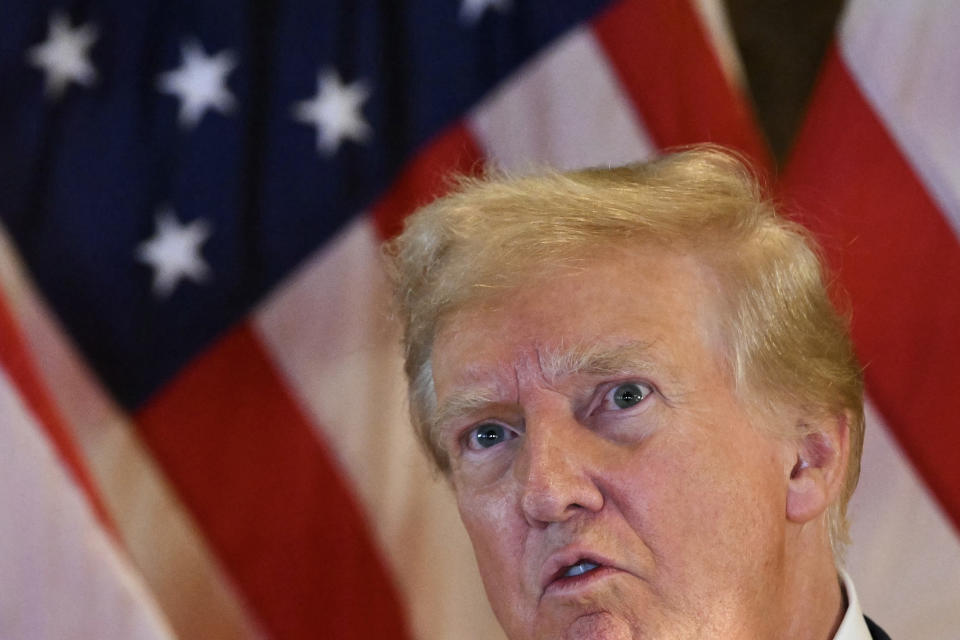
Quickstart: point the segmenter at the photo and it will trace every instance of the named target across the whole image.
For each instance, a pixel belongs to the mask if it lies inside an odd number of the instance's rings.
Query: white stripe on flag
[[[350,480],[408,609],[413,636],[421,640],[438,640],[451,638],[495,640],[504,637],[484,597],[468,537],[461,526],[451,492],[445,483],[433,477],[426,458],[415,441],[407,415],[398,333],[388,317],[388,289],[379,258],[379,241],[370,221],[361,217],[309,261],[270,296],[254,315],[253,323],[266,350]]]
[[[612,71],[606,58],[589,28],[581,27],[564,36],[511,77],[473,110],[468,120],[468,126],[488,156],[500,166],[520,170],[543,164],[559,168],[575,168],[598,165],[614,165],[637,161],[653,155],[656,149]]]
[[[956,42],[960,27],[960,2],[888,2],[884,0],[853,0],[847,7],[841,24],[839,42],[841,54],[863,93],[900,147],[956,232],[960,235],[960,78]]]
[[[26,276],[5,230],[0,227],[0,284],[33,355],[40,376],[65,419],[95,481],[126,548],[178,637],[254,639],[264,637],[244,608],[234,588],[211,553],[197,527],[143,445],[127,416],[113,403],[83,361]]]
[[[725,5],[721,0],[693,0],[692,4],[697,13],[729,84],[742,91],[746,89],[747,83],[746,76],[732,30],[730,26]]]
[[[0,433],[0,551],[0,637],[28,639],[158,639],[175,637],[152,600],[91,510],[88,500],[74,481],[4,371],[0,370],[0,413],[4,421]]]
[[[955,638],[960,627],[960,610],[957,606],[958,585],[960,581],[960,541],[949,522],[906,459],[877,412],[868,404],[867,409],[868,428],[865,440],[860,483],[849,507],[853,543],[847,555],[847,568],[854,579],[863,610],[872,617],[894,638],[922,638],[926,640],[949,640]]]

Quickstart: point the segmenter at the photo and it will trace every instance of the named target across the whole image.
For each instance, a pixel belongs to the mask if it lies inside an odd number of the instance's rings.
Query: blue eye
[[[468,446],[473,449],[483,449],[492,447],[505,441],[513,439],[516,435],[513,431],[502,425],[495,423],[484,423],[471,430],[468,434]]]
[[[626,409],[634,406],[638,404],[652,392],[652,388],[644,384],[631,382],[619,385],[612,390],[611,399],[616,406],[622,409]]]

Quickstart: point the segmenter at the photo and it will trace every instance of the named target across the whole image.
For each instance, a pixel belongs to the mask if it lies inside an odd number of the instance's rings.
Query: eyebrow
[[[616,344],[591,343],[568,346],[545,347],[537,350],[539,366],[548,384],[554,384],[562,379],[578,375],[607,376],[630,373],[641,374],[654,371],[668,371],[664,364],[655,358],[652,343],[635,340]],[[447,398],[433,411],[430,430],[435,439],[444,424],[498,403],[499,399],[495,389],[485,386],[465,386]]]
[[[547,380],[553,383],[563,378],[578,375],[614,375],[623,373],[644,372],[664,369],[664,363],[657,358],[652,343],[637,340],[612,344],[600,343],[582,344],[565,347],[561,344],[557,347],[538,350],[539,364]]]
[[[483,388],[468,388],[449,397],[434,411],[431,421],[431,431],[435,440],[441,427],[446,424],[462,416],[471,414],[483,408],[488,407],[496,403],[496,396],[492,390]]]

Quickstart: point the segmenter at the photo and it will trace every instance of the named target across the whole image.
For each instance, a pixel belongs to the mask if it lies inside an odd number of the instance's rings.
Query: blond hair
[[[435,400],[430,354],[440,320],[464,305],[518,286],[541,271],[585,259],[597,248],[658,246],[699,256],[720,278],[725,315],[720,319],[726,359],[738,394],[763,411],[786,403],[816,414],[847,416],[849,431],[850,455],[841,496],[828,513],[829,534],[836,552],[847,539],[846,506],[858,480],[864,426],[861,369],[854,355],[847,324],[830,301],[816,244],[804,228],[780,216],[745,163],[730,152],[714,147],[696,147],[649,162],[622,167],[567,172],[547,171],[516,177],[490,170],[480,178],[460,178],[451,193],[420,209],[407,220],[404,232],[385,247],[404,330],[404,349],[411,415],[420,438],[441,472],[450,471],[448,455],[431,437]],[[801,437],[805,425],[798,425],[796,433],[780,435]]]

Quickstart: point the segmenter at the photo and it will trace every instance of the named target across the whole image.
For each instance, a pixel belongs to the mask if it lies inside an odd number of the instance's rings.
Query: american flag
[[[365,2],[157,2],[8,0],[0,26],[0,216],[3,226],[0,273],[11,320],[3,323],[1,494],[0,637],[195,638],[502,638],[486,604],[448,488],[431,476],[406,423],[399,351],[377,248],[411,209],[441,192],[450,171],[471,171],[486,159],[516,169],[543,163],[567,167],[636,161],[673,146],[709,140],[738,148],[763,168],[771,164],[740,89],[735,51],[717,4],[708,0]],[[955,604],[960,588],[960,488],[956,459],[958,315],[957,209],[928,181],[856,70],[839,54],[832,57],[780,195],[804,204],[852,298],[857,339],[879,415],[868,448],[850,564],[867,611],[891,630],[931,618],[925,638],[960,622]],[[854,2],[845,18],[836,51],[857,38],[851,24],[869,24],[885,38],[918,33],[917,20],[938,21],[924,2],[905,12],[918,19],[892,34],[874,2]],[[908,55],[949,61],[949,38],[914,40]],[[889,584],[932,583],[933,589],[890,589]]]
[[[864,601],[886,622],[893,637],[954,638],[960,621],[960,382],[960,184],[960,78],[952,39],[960,25],[960,5],[929,0],[894,5],[877,0],[853,0],[847,4],[783,180],[782,191],[805,213],[804,220],[819,236],[852,307],[853,337],[865,369],[870,416],[860,486],[851,506],[853,547],[848,562]]]

